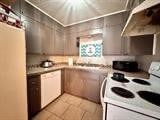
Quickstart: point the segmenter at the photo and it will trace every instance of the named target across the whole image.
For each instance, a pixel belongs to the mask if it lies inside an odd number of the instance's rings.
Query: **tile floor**
[[[53,102],[42,111],[33,118],[33,120],[102,120],[102,108],[100,104],[98,104],[91,102],[87,100],[82,99],[78,97],[77,97],[64,93],[63,95],[58,98],[58,99]]]

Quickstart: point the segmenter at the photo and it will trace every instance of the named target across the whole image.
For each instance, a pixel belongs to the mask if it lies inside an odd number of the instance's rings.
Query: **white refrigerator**
[[[27,112],[27,90],[26,71],[26,62],[25,43],[25,31],[22,29],[17,28],[0,22],[0,120],[27,120],[28,115]]]

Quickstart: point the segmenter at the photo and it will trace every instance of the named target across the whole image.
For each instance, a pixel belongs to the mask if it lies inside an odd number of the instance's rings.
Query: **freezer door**
[[[3,23],[0,23],[0,120],[27,120],[27,100],[26,71],[26,67],[25,42],[25,34],[24,30],[13,27]]]

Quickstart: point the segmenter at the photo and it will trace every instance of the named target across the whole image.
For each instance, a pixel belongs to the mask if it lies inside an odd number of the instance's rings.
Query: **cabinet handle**
[[[34,89],[37,91],[39,91],[39,88]]]
[[[35,85],[37,83],[35,82],[31,82],[32,85]]]

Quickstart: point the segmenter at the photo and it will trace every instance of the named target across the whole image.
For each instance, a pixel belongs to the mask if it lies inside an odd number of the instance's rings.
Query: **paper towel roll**
[[[73,66],[73,58],[68,58],[68,64],[69,66]]]

